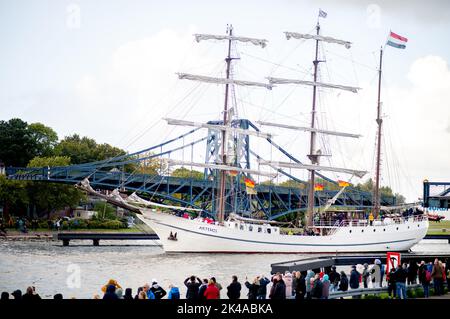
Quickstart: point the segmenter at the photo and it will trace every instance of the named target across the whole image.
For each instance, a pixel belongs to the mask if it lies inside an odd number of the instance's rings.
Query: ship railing
[[[367,219],[353,219],[333,220],[329,220],[322,219],[314,221],[313,226],[317,228],[324,228],[337,229],[341,227],[363,227],[370,226],[370,221]],[[412,215],[410,216],[395,216],[383,218],[373,219],[373,226],[382,226],[392,224],[401,224],[409,222],[418,222],[422,221],[427,220],[427,215]]]

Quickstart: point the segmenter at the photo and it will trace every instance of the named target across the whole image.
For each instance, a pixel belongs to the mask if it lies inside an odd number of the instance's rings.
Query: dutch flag
[[[397,34],[391,31],[386,44],[396,48],[403,49],[405,49],[408,39]]]

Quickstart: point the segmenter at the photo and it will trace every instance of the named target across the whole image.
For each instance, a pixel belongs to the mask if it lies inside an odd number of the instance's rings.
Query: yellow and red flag
[[[324,189],[324,185],[322,184],[315,184],[314,189],[316,191],[323,191]]]
[[[338,183],[339,187],[346,187],[350,185],[350,183],[342,180],[338,180]]]
[[[245,178],[244,181],[246,186],[250,188],[254,188],[255,186],[255,182],[252,180],[248,178]]]

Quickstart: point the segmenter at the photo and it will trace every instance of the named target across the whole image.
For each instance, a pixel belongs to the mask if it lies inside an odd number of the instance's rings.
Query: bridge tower
[[[242,168],[250,169],[250,140],[249,135],[236,134],[228,139],[228,145],[226,145],[228,165],[234,166]],[[240,173],[233,179],[233,183],[228,183],[226,190],[227,199],[225,203],[225,212],[228,213],[234,211],[244,212],[249,210],[250,203],[247,196],[240,196],[246,192],[242,189],[241,180],[242,174]],[[222,130],[209,129],[208,133],[206,149],[205,163],[211,163],[222,164],[222,157],[220,153],[222,140],[221,136]],[[230,122],[232,127],[244,129],[249,129],[249,121],[246,119],[235,119]],[[204,173],[205,179],[214,180],[219,180],[218,176],[219,172],[215,169],[205,168]],[[217,125],[223,125],[223,121],[219,120],[215,121],[209,121],[208,124]],[[215,201],[217,194],[213,194],[212,203],[214,213],[216,210],[216,205]]]

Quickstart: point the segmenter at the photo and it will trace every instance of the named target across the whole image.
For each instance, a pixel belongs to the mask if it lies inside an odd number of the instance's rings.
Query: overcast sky
[[[75,132],[123,148],[131,152],[159,143],[187,129],[168,127],[161,118],[166,116],[197,121],[205,121],[220,118],[223,105],[223,87],[177,80],[175,72],[198,73],[213,76],[224,76],[225,42],[194,42],[193,33],[224,34],[228,23],[233,23],[235,35],[269,39],[269,45],[265,49],[248,44],[238,44],[237,49],[240,58],[233,71],[236,78],[262,82],[269,76],[297,78],[311,80],[313,45],[312,41],[286,40],[283,31],[314,32],[319,7],[328,13],[327,19],[321,19],[321,34],[353,42],[350,50],[335,44],[321,45],[321,57],[327,62],[320,65],[320,79],[329,82],[362,87],[358,95],[334,90],[320,90],[318,105],[318,124],[321,128],[361,133],[363,137],[358,141],[325,137],[320,139],[319,148],[334,156],[323,163],[368,170],[373,177],[378,52],[391,30],[409,39],[405,50],[385,48],[382,93],[384,122],[382,183],[405,195],[411,202],[422,195],[422,179],[450,181],[450,72],[448,66],[450,55],[448,38],[450,3],[446,1],[293,1],[178,1],[72,0],[12,1],[0,0],[0,36],[2,43],[0,54],[0,119],[21,118],[29,122],[41,122],[55,129],[60,138]],[[311,88],[280,86],[270,91],[262,89],[236,88],[237,110],[240,116],[254,121],[261,120],[308,126],[311,106]],[[275,129],[276,141],[305,162],[308,139],[306,134]],[[268,149],[262,141],[254,141],[252,147],[267,158],[286,160],[273,150]],[[200,162],[205,153],[204,145],[194,151],[191,158]],[[190,152],[173,156],[191,159]],[[333,178],[349,179],[343,175],[329,174]],[[305,172],[293,172],[299,177],[306,178]]]

